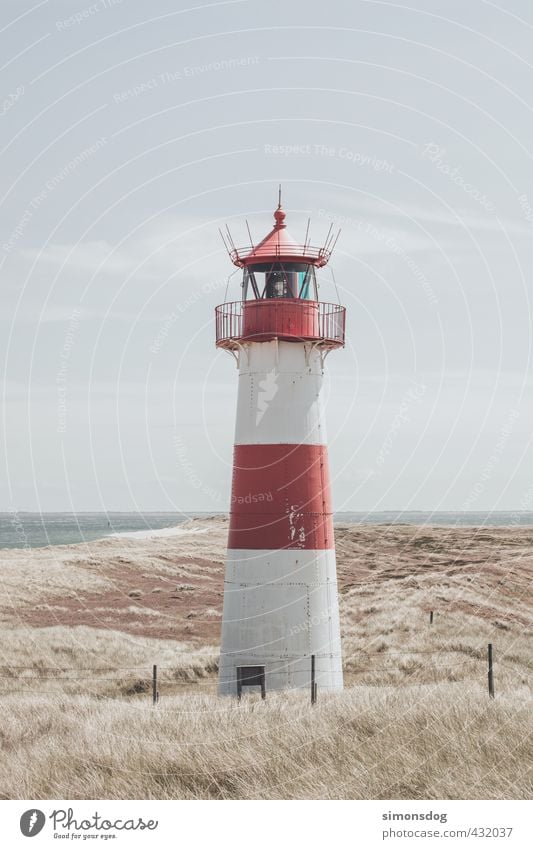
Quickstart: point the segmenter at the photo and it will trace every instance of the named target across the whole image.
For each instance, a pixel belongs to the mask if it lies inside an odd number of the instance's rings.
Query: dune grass
[[[307,692],[269,693],[265,702],[248,694],[241,703],[215,697],[218,648],[207,643],[208,630],[180,631],[185,640],[157,638],[158,609],[134,611],[143,621],[151,615],[156,625],[145,634],[127,631],[131,595],[110,627],[61,624],[61,593],[76,593],[76,607],[83,611],[83,592],[102,593],[103,604],[113,604],[117,594],[106,597],[110,567],[127,556],[130,592],[144,576],[156,600],[168,589],[197,599],[208,582],[222,582],[223,525],[180,545],[182,560],[177,560],[172,541],[124,543],[111,539],[96,544],[90,552],[83,547],[38,553],[10,552],[4,557],[9,597],[1,609],[0,652],[0,798],[214,798],[379,799],[532,798],[532,749],[533,619],[531,599],[533,532],[523,529],[441,529],[341,527],[337,530],[345,692],[327,695],[319,690],[318,704],[311,709]],[[54,626],[33,627],[20,614],[36,601],[54,605]],[[487,697],[487,642],[494,643],[496,699]],[[158,665],[161,700],[154,708],[151,702],[151,676],[153,663]],[[221,596],[211,595],[203,616],[217,621]],[[429,609],[436,613],[430,627]]]
[[[452,620],[424,632],[411,617],[412,629],[385,647],[368,634],[368,622],[350,633],[345,668],[347,689],[338,695],[319,692],[319,703],[312,709],[306,692],[269,694],[264,703],[253,693],[239,702],[214,696],[218,658],[216,650],[82,627],[38,629],[3,631],[3,642],[10,656],[31,667],[22,674],[17,666],[4,670],[0,703],[0,796],[4,798],[301,798],[530,798],[532,778],[531,660],[526,639],[503,633],[495,663],[496,700],[489,699],[486,686],[485,625]],[[151,665],[155,657],[159,665],[161,700],[154,708],[151,703]],[[94,670],[71,678],[68,668]]]
[[[356,687],[337,695],[323,695],[313,710],[302,692],[271,696],[264,702],[252,695],[240,702],[208,696],[174,696],[157,706],[96,700],[86,697],[7,696],[2,700],[3,720],[1,734],[0,786],[4,798],[308,799],[531,798],[532,785],[529,741],[531,730],[529,692],[519,690],[490,701],[481,686],[461,683],[390,688]]]
[[[114,698],[139,696],[151,690],[153,664],[158,664],[158,679],[166,694],[177,692],[188,686],[199,685],[202,690],[214,690],[214,676],[218,669],[218,650],[211,647],[195,647],[189,644],[132,635],[117,631],[80,626],[74,627],[56,626],[48,628],[16,628],[0,630],[0,678],[2,694],[17,693],[52,695],[84,695],[102,698]]]

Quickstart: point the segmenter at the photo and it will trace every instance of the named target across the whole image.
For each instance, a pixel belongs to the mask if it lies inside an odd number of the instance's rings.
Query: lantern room
[[[244,271],[242,285],[244,301],[250,299],[297,298],[305,300],[318,300],[317,284],[314,265],[308,263],[294,262],[276,262],[272,263],[261,263],[245,266]]]
[[[261,242],[254,246],[249,230],[250,245],[244,248],[236,247],[228,228],[226,237],[221,234],[232,262],[243,270],[241,300],[225,303],[216,308],[217,346],[234,350],[247,341],[269,341],[276,338],[287,341],[311,341],[328,348],[344,346],[345,310],[342,306],[319,301],[316,271],[327,264],[338,237],[332,234],[332,226],[322,247],[313,247],[308,243],[309,221],[304,243],[297,243],[287,231],[280,197],[279,204],[274,213],[274,227]]]

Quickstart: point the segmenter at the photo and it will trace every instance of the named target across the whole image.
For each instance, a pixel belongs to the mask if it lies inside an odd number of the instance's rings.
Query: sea
[[[210,513],[142,512],[111,512],[49,513],[12,512],[0,514],[0,548],[32,548],[88,542],[119,534],[129,534],[133,532],[148,532],[174,527],[192,518],[202,519],[216,514]],[[335,522],[348,522],[358,524],[400,524],[458,526],[533,526],[533,512],[517,511],[463,512],[384,511],[380,512],[339,512],[334,515]]]

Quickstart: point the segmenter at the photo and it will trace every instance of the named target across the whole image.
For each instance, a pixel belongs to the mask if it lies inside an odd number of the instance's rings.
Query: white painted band
[[[320,351],[309,343],[289,342],[274,342],[250,343],[239,352],[239,380],[235,440],[235,444],[326,444],[325,418],[321,398],[323,379],[322,357]]]
[[[236,667],[258,665],[265,666],[267,690],[280,690],[297,687],[307,687],[310,682],[310,657],[314,654],[316,658],[316,682],[321,689],[334,690],[342,689],[342,667],[335,555],[334,549],[322,550],[229,550],[226,568],[219,685],[220,694],[236,694]]]

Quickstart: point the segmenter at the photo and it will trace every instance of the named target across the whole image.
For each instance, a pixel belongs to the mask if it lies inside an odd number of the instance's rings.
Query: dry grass
[[[532,786],[526,775],[530,754],[527,743],[531,720],[527,693],[518,690],[490,702],[480,685],[444,684],[402,688],[357,687],[336,696],[323,697],[313,711],[302,693],[272,696],[264,703],[251,697],[241,703],[209,697],[177,696],[154,708],[85,698],[7,697],[3,700],[2,749],[0,784],[4,798],[173,798],[258,799],[287,798],[379,798],[530,798]]]
[[[118,631],[93,629],[83,626],[69,628],[59,626],[40,629],[17,628],[0,632],[0,664],[5,664],[0,671],[3,693],[37,693],[79,695],[114,698],[146,693],[151,689],[152,669],[154,662],[158,665],[158,681],[166,694],[180,691],[186,686],[212,691],[214,687],[214,676],[218,669],[218,651],[208,647],[198,648],[165,640],[132,636]]]
[[[120,630],[133,635],[166,638],[199,646],[212,644],[218,640],[219,625],[208,611],[217,610],[222,604],[223,573],[228,522],[220,517],[196,522],[192,520],[179,525],[180,536],[142,539],[108,538],[84,544],[49,547],[40,549],[0,550],[0,563],[4,592],[0,598],[0,625],[27,625],[33,627],[82,624],[99,629]]]
[[[306,693],[269,694],[265,703],[250,695],[240,704],[214,696],[218,655],[213,639],[219,632],[225,523],[215,519],[203,534],[171,540],[134,541],[108,540],[85,546],[27,552],[1,552],[0,567],[7,576],[9,599],[4,599],[1,650],[0,797],[9,798],[531,798],[533,631],[531,592],[533,536],[531,529],[466,529],[342,526],[336,530],[346,691],[336,695],[320,693],[318,706],[311,710]],[[494,643],[496,700],[488,699],[486,683],[486,643]],[[159,666],[161,701],[155,709],[150,705],[151,664]],[[429,627],[428,610],[435,610],[434,624]],[[94,670],[74,675],[62,669]]]

